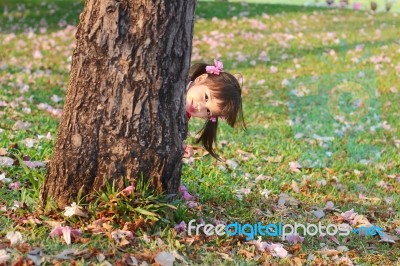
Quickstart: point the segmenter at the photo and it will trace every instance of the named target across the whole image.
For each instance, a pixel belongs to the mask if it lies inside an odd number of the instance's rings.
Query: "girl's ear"
[[[198,85],[204,83],[208,76],[208,74],[203,74],[199,76],[194,80],[194,83]]]

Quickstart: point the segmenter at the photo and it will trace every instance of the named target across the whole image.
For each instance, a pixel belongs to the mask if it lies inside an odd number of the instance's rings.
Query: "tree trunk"
[[[195,4],[195,0],[154,1],[144,0],[87,0],[80,21],[76,35],[77,43],[73,55],[69,85],[52,160],[49,164],[41,193],[42,205],[52,198],[61,208],[75,200],[80,190],[85,195],[102,189],[107,182],[114,182],[119,189],[124,188],[127,179],[132,185],[142,174],[146,181],[150,178],[153,189],[169,193],[176,193],[180,182],[182,150],[182,142],[186,135],[186,123],[184,103],[185,84],[190,62]]]

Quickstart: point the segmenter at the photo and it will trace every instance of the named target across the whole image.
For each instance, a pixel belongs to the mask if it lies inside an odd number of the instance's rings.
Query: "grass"
[[[292,244],[275,237],[264,237],[262,241],[282,244],[290,256],[281,259],[268,251],[262,252],[242,237],[220,237],[192,236],[174,231],[174,224],[202,218],[206,223],[278,223],[342,223],[342,213],[351,209],[394,236],[400,225],[400,159],[399,102],[400,50],[398,37],[400,18],[396,13],[382,13],[372,14],[362,11],[256,3],[198,2],[192,56],[193,61],[205,60],[211,62],[214,57],[222,57],[226,70],[243,75],[244,112],[248,131],[234,130],[222,123],[219,133],[219,153],[225,158],[236,162],[238,167],[204,156],[201,149],[183,167],[182,182],[196,199],[189,202],[182,200],[168,204],[162,197],[152,195],[144,185],[140,193],[127,197],[109,187],[108,191],[99,194],[98,200],[83,208],[89,217],[64,217],[61,211],[53,209],[43,212],[37,206],[39,191],[46,169],[25,167],[23,161],[40,162],[50,160],[59,118],[49,111],[62,109],[63,101],[53,101],[55,95],[63,99],[68,82],[70,59],[74,45],[74,26],[82,7],[81,1],[3,1],[0,10],[0,117],[0,156],[12,158],[17,162],[10,166],[1,166],[0,173],[22,185],[13,191],[5,181],[0,188],[2,215],[0,219],[0,248],[10,256],[9,263],[41,257],[34,252],[38,247],[45,255],[41,258],[48,264],[57,261],[73,261],[80,265],[100,263],[102,256],[112,264],[127,263],[129,255],[152,264],[159,251],[178,252],[177,264],[252,265],[267,263],[279,265],[329,265],[334,264],[395,265],[400,263],[399,240],[394,243],[381,242],[379,237],[348,236],[335,239],[307,236],[302,244]],[[61,238],[48,237],[55,220],[84,233],[68,247]],[[11,247],[6,235],[11,231],[20,231],[25,242]],[[336,211],[325,211],[325,216],[319,219],[312,213],[315,209],[324,207],[329,200],[334,203]],[[306,166],[308,157],[313,151],[322,152],[322,156],[311,158],[310,164],[321,158],[326,164],[321,167]],[[133,231],[133,239],[123,237],[116,242],[111,235],[117,230]],[[192,120],[190,126],[191,135],[186,142],[193,144],[195,132],[201,125],[201,121]],[[334,141],[318,140],[318,136],[334,136]],[[304,163],[302,168],[290,167],[292,162]],[[290,196],[282,207],[282,192]],[[42,103],[48,103],[53,109],[39,108]],[[72,249],[72,253],[61,258],[60,253]],[[102,226],[95,227],[103,216]],[[348,250],[344,252],[339,246],[346,246]],[[124,238],[129,244],[120,245]],[[296,204],[287,204],[295,198]],[[335,86],[335,93],[329,94]]]

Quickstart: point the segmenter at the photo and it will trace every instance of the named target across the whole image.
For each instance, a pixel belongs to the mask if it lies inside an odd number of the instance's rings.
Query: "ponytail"
[[[218,119],[217,117],[215,122],[208,120],[207,121],[203,127],[198,133],[200,136],[196,141],[197,144],[201,142],[203,146],[209,153],[212,156],[218,160],[222,159],[217,155],[215,150],[213,146],[216,141],[217,132],[218,124]]]

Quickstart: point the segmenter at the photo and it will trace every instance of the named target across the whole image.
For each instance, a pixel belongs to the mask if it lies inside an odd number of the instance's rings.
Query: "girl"
[[[196,117],[205,119],[205,125],[199,132],[200,136],[197,140],[197,143],[201,142],[205,149],[214,157],[219,159],[213,147],[216,142],[216,136],[219,119],[225,120],[232,128],[239,122],[245,128],[242,110],[241,88],[237,79],[231,74],[223,71],[223,63],[214,59],[214,65],[208,65],[204,63],[194,64],[189,71],[189,82],[186,91],[186,111],[188,119],[192,117]]]

